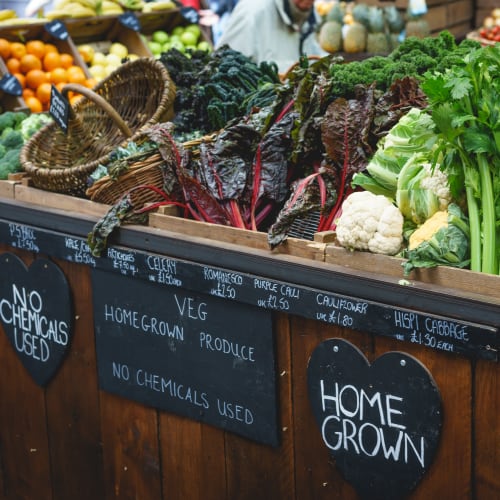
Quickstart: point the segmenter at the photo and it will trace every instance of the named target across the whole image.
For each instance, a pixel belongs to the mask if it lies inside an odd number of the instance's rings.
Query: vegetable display
[[[499,231],[500,207],[500,45],[472,49],[462,60],[458,61],[446,71],[427,74],[421,85],[428,97],[432,117],[443,143],[438,152],[443,158],[441,163],[449,178],[453,194],[458,197],[464,183],[470,228],[471,260],[471,270],[499,275],[500,245]]]
[[[313,60],[303,57],[281,78],[272,62],[258,64],[226,46],[210,52],[192,50],[188,55],[172,48],[159,56],[177,85],[173,120],[150,127],[146,143],[125,142],[111,154],[109,164],[99,166],[89,180],[90,184],[105,175],[116,183],[133,162],[146,160],[150,154],[163,158],[163,187],[157,190],[164,200],[145,207],[134,207],[129,195],[123,197],[88,237],[92,251],[99,255],[112,231],[128,221],[145,221],[145,212],[161,204],[177,204],[184,217],[210,223],[266,232],[270,249],[282,244],[303,222],[313,232],[332,231],[338,244],[348,249],[405,257],[404,274],[419,268],[446,264],[494,274],[499,274],[500,154],[500,46],[484,48],[470,39],[457,44],[452,34],[443,31],[439,36],[424,38],[408,37],[387,56],[376,56],[348,63],[335,54]],[[153,189],[149,185],[135,189]]]

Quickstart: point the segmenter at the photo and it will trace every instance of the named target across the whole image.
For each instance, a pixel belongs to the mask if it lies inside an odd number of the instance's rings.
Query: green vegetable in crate
[[[384,138],[379,141],[378,148],[368,164],[365,171],[354,175],[352,183],[353,187],[360,187],[375,194],[382,194],[394,200],[401,211],[405,219],[417,225],[422,223],[439,210],[444,210],[451,201],[451,193],[447,175],[439,169],[438,165],[432,166],[431,161],[433,153],[437,146],[438,139],[432,118],[426,111],[418,108],[412,108],[407,114],[403,116]]]
[[[465,194],[471,235],[471,267],[473,271],[498,274],[500,259],[498,225],[500,210],[500,133],[499,128],[500,104],[500,44],[471,50],[459,61],[446,71],[426,74],[422,86],[428,97],[433,120],[443,144],[438,153],[444,157],[442,163],[446,169],[454,193]]]
[[[442,265],[463,268],[468,266],[470,262],[469,238],[470,234],[468,222],[458,205],[451,203],[446,211],[438,211],[410,235],[408,249],[401,254],[408,260],[402,264],[405,276],[409,275],[414,268],[427,268]]]
[[[22,120],[20,127],[20,131],[23,137],[24,141],[26,141],[29,139],[38,131],[44,126],[52,122],[53,120],[49,114],[45,113],[33,113],[26,118]]]
[[[416,224],[421,224],[439,210],[444,210],[449,204],[451,200],[451,195],[447,176],[437,168],[433,168],[429,162],[427,154],[413,154],[405,164],[399,173],[396,194],[396,204],[406,219]]]
[[[356,85],[361,84],[369,85],[375,81],[379,90],[387,90],[394,81],[409,76],[422,80],[422,76],[426,71],[435,69],[444,70],[454,64],[463,60],[464,56],[470,52],[473,47],[479,47],[478,43],[467,39],[457,45],[455,38],[449,31],[442,31],[438,36],[421,39],[414,37],[407,38],[400,44],[387,56],[376,56],[367,58],[363,60],[340,64],[334,63],[330,66],[331,84],[331,90],[334,96],[350,97],[355,94]]]
[[[23,112],[7,111],[0,115],[0,180],[6,180],[10,174],[21,171],[20,152],[25,142],[44,125],[53,119],[49,115],[42,113],[37,113],[29,115]]]

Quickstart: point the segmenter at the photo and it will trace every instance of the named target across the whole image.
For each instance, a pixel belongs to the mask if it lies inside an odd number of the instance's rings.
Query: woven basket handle
[[[129,127],[112,106],[102,97],[90,89],[82,85],[73,83],[67,83],[62,89],[62,95],[66,98],[69,91],[72,91],[83,95],[102,108],[113,120],[118,127],[126,137],[131,137],[132,133]],[[70,112],[73,118],[75,115],[74,110],[70,106]]]

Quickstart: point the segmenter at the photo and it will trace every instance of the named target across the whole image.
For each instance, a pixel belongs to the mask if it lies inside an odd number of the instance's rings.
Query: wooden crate
[[[47,43],[51,43],[55,45],[61,53],[66,53],[73,56],[74,64],[82,68],[87,78],[91,76],[74,43],[70,36],[64,40],[57,39],[45,29],[45,23],[32,23],[24,25],[8,25],[0,27],[0,37],[8,39],[10,41],[18,41],[25,42],[31,40],[41,40]],[[4,94],[0,96],[0,103],[5,110],[13,110],[28,109],[21,96],[13,96]],[[4,62],[0,56],[0,78],[8,72]]]
[[[96,16],[98,17],[87,19],[72,19],[67,21],[68,32],[76,45],[85,44],[89,44],[98,50],[106,53],[112,42],[119,42],[126,46],[131,54],[135,54],[141,57],[150,57],[151,53],[142,39],[139,33],[122,25],[117,16]]]

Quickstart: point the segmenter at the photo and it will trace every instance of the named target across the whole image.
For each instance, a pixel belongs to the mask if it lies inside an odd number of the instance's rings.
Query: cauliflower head
[[[373,253],[395,255],[400,251],[403,241],[403,225],[404,219],[399,209],[386,197],[382,195],[376,195],[368,191],[361,191],[350,194],[342,204],[342,212],[336,224],[336,234],[339,244],[345,248],[352,250],[367,250]]]

